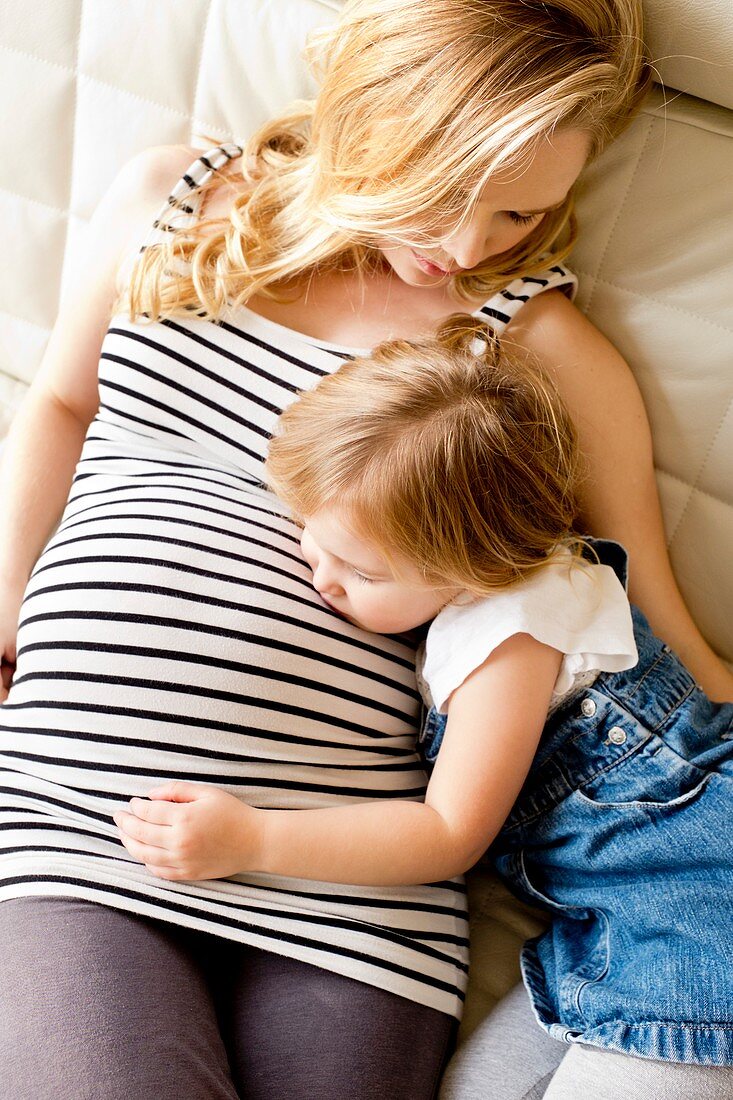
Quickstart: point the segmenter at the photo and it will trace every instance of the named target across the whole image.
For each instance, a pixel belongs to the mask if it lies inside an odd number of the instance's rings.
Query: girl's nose
[[[325,555],[322,555],[319,560],[314,573],[314,587],[321,593],[325,593],[329,595],[335,595],[342,594],[344,590],[338,580],[336,572],[332,564]]]

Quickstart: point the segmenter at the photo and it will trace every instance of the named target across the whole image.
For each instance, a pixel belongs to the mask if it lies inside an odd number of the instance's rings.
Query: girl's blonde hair
[[[141,254],[125,297],[131,315],[155,318],[191,312],[214,319],[257,294],[281,297],[289,282],[319,268],[370,270],[382,262],[374,244],[381,238],[419,248],[469,217],[487,181],[498,173],[521,173],[535,149],[560,126],[588,132],[593,156],[628,124],[650,84],[650,67],[643,43],[640,0],[350,0],[337,23],[312,37],[308,53],[322,81],[317,100],[296,102],[286,113],[263,126],[247,143],[240,173],[216,171],[203,191],[229,185],[233,199],[228,217],[179,228]],[[560,208],[547,214],[516,247],[454,277],[452,289],[458,299],[488,297],[520,274],[531,274],[567,255],[575,234],[571,195]]]
[[[283,411],[265,469],[271,487],[301,521],[323,509],[337,509],[354,532],[377,546],[390,562],[403,557],[419,569],[429,583],[455,585],[479,596],[514,582],[547,563],[549,555],[562,544],[578,551],[581,541],[570,535],[577,508],[578,451],[574,427],[550,381],[536,365],[501,351],[498,340],[481,320],[458,314],[442,324],[433,338],[419,341],[396,340],[380,344],[370,356],[347,363]]]

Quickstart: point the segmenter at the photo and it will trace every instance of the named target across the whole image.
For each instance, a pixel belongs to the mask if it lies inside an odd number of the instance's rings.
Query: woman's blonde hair
[[[487,181],[498,173],[522,172],[534,150],[559,127],[574,127],[589,134],[593,156],[627,125],[648,88],[651,70],[643,43],[640,0],[350,0],[337,23],[312,37],[308,52],[322,83],[316,100],[300,102],[259,130],[248,142],[237,179],[232,170],[215,172],[204,190],[230,185],[233,199],[228,217],[181,227],[141,253],[126,297],[131,316],[163,317],[195,311],[212,320],[258,293],[279,297],[289,282],[312,271],[333,268],[368,271],[381,261],[374,243],[385,238],[419,248],[447,224],[455,228],[471,213]],[[453,277],[452,289],[458,299],[488,297],[520,274],[530,274],[567,255],[575,234],[571,195],[559,209],[549,212],[517,246]]]
[[[265,474],[271,487],[301,522],[323,509],[337,509],[354,532],[378,547],[389,561],[409,560],[430,583],[454,585],[479,595],[510,584],[548,563],[548,556],[561,545],[578,551],[581,542],[570,533],[577,510],[578,451],[574,427],[548,377],[524,356],[506,354],[484,322],[458,313],[442,324],[433,338],[417,341],[396,340],[380,344],[370,357],[350,361],[284,410],[271,443]]]

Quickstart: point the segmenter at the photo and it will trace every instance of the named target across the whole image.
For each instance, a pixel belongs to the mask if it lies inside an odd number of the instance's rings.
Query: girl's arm
[[[152,798],[172,801],[133,800],[130,813],[115,815],[126,848],[155,874],[170,879],[207,879],[254,871],[290,877],[359,885],[408,885],[441,880],[466,871],[483,854],[506,818],[529,770],[545,720],[562,655],[523,633],[509,638],[452,694],[445,737],[423,802],[381,801],[311,810],[256,810],[221,790],[181,782],[149,793]]]
[[[428,786],[425,802],[371,803],[309,811],[268,811],[264,822],[262,870],[277,874],[356,884],[391,885],[434,882],[464,872],[476,862],[495,837],[515,801],[532,761],[547,715],[552,689],[558,675],[561,654],[524,633],[509,638],[452,694],[444,739]]]
[[[506,338],[529,350],[553,375],[578,430],[581,450],[587,461],[587,477],[582,487],[581,502],[585,530],[597,536],[615,539],[624,545],[630,556],[630,598],[647,616],[656,634],[669,644],[712,699],[733,701],[733,676],[705,641],[691,617],[678,588],[670,565],[654,471],[651,432],[641,395],[629,367],[611,344],[559,291],[549,291],[528,302],[508,330]]]

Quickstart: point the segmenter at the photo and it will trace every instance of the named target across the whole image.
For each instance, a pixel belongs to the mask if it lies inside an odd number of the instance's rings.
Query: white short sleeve
[[[422,674],[438,710],[444,713],[451,694],[473,670],[479,667],[499,644],[517,633],[528,633],[539,641],[558,650],[564,655],[553,693],[554,699],[566,695],[578,678],[590,672],[619,671],[633,667],[638,659],[630,608],[624,589],[611,567],[573,559],[562,553],[555,562],[539,570],[528,579],[490,596],[466,604],[452,603],[441,610],[431,625],[427,636]]]

